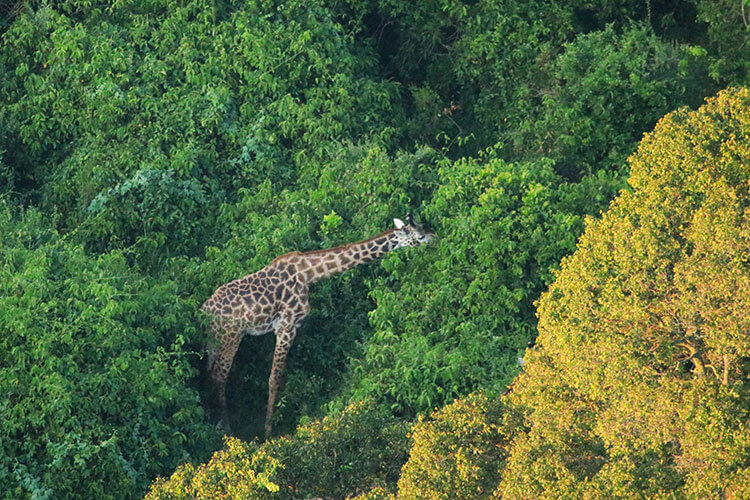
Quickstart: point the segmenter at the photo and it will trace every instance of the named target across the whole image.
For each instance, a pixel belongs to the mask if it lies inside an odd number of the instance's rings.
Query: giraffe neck
[[[378,258],[388,252],[400,247],[400,242],[396,234],[396,230],[392,229],[366,240],[324,250],[305,252],[300,255],[305,265],[305,274],[308,282],[315,282],[331,275],[343,272],[358,265]]]

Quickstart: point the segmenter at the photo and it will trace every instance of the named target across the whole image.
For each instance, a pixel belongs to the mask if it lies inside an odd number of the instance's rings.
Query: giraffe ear
[[[396,228],[399,229],[403,228],[405,225],[405,224],[401,219],[395,218],[394,217],[393,221]]]

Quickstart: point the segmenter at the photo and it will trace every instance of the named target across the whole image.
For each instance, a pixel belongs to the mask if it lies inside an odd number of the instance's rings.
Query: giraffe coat
[[[265,425],[266,435],[270,435],[273,407],[277,393],[283,382],[287,354],[295,337],[297,327],[310,311],[308,296],[309,285],[330,275],[342,272],[403,246],[412,246],[428,242],[433,235],[396,219],[397,227],[366,240],[329,249],[306,252],[293,252],[281,256],[259,271],[220,286],[200,308],[211,316],[211,334],[217,346],[209,351],[208,370],[218,401],[224,426],[230,429],[226,407],[226,384],[234,357],[244,335],[262,335],[274,330],[276,337],[273,364],[269,379],[269,394]]]

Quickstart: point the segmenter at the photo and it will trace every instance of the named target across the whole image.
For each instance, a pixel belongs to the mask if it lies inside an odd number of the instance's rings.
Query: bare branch
[[[717,379],[717,380],[721,380],[721,378],[716,368],[713,364],[708,364],[704,366],[710,368],[711,368],[712,372],[713,372]]]

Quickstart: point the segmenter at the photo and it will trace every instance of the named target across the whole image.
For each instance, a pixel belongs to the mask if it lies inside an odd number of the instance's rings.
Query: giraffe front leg
[[[214,395],[218,408],[222,426],[228,434],[232,434],[231,426],[229,420],[228,415],[226,395],[226,384],[228,377],[228,369],[225,373],[224,371],[213,370],[210,376]]]
[[[280,327],[276,334],[276,342],[271,372],[269,378],[269,389],[267,407],[265,422],[265,438],[268,439],[272,431],[272,421],[274,406],[278,392],[283,385],[285,374],[285,368],[287,355],[295,335],[295,327],[289,327],[284,328]]]
[[[223,336],[217,338],[220,342],[220,344],[215,352],[211,356],[209,370],[209,376],[214,395],[220,415],[222,426],[228,434],[232,434],[232,431],[228,415],[226,392],[226,386],[233,360],[240,344],[241,336],[238,331],[225,331]]]

